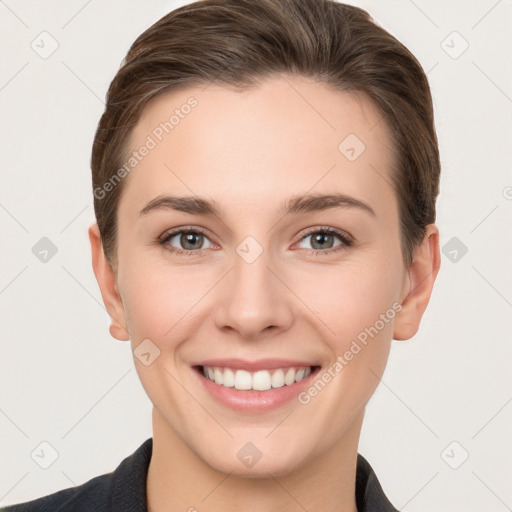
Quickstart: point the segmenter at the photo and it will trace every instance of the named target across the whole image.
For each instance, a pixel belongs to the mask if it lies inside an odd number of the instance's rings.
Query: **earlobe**
[[[111,319],[111,323],[109,329],[111,336],[120,341],[129,341],[129,334],[126,325],[126,320],[122,300],[117,288],[116,281],[116,273],[105,257],[98,226],[95,222],[89,228],[88,232],[91,245],[92,260],[92,264],[95,276],[98,283],[104,304]]]
[[[439,230],[435,224],[429,224],[426,229],[426,234],[421,244],[415,249],[412,262],[408,270],[408,278],[407,283],[409,290],[402,303],[402,309],[395,318],[393,338],[397,340],[406,340],[412,338],[418,331],[422,317],[427,307],[440,266]]]

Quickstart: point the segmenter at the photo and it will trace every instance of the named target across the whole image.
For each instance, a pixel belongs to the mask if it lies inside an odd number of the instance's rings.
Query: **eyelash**
[[[312,249],[308,251],[316,256],[320,254],[323,255],[334,253],[352,246],[354,242],[352,238],[341,230],[327,226],[318,226],[302,235],[298,242],[300,242],[311,235],[320,233],[325,234],[332,234],[337,236],[342,243],[341,245],[325,250],[318,250]],[[181,228],[163,235],[163,237],[158,240],[158,244],[164,246],[175,236],[179,234],[186,233],[201,234],[208,238],[206,232],[200,228]],[[165,249],[171,253],[178,255],[195,255],[204,249],[188,250],[177,249],[169,245]]]

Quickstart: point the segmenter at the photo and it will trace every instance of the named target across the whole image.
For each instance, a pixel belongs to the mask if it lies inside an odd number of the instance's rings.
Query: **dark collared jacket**
[[[149,438],[131,455],[124,459],[114,471],[94,478],[78,486],[64,489],[49,495],[26,502],[0,508],[0,512],[147,512],[146,499],[146,482],[148,469],[152,451],[152,438]],[[371,466],[362,455],[358,454],[356,477],[356,501],[358,512],[398,512],[388,500],[385,495]]]

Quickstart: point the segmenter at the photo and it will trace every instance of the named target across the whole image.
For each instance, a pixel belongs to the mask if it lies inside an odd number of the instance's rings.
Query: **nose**
[[[294,315],[293,295],[283,282],[279,272],[277,262],[272,262],[267,252],[263,251],[254,261],[245,258],[242,252],[235,254],[232,269],[221,283],[215,316],[216,326],[224,331],[229,330],[236,332],[238,338],[254,341],[262,337],[289,329],[293,321]]]

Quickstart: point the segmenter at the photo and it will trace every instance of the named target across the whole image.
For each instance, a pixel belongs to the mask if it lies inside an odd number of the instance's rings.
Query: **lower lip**
[[[252,412],[259,413],[277,408],[295,398],[305,389],[308,387],[318,372],[318,368],[314,368],[309,376],[300,381],[290,385],[285,385],[279,388],[272,388],[266,391],[244,390],[237,390],[233,387],[230,388],[217,384],[204,376],[201,371],[194,370],[203,385],[212,397],[222,404],[234,410],[242,412]]]

